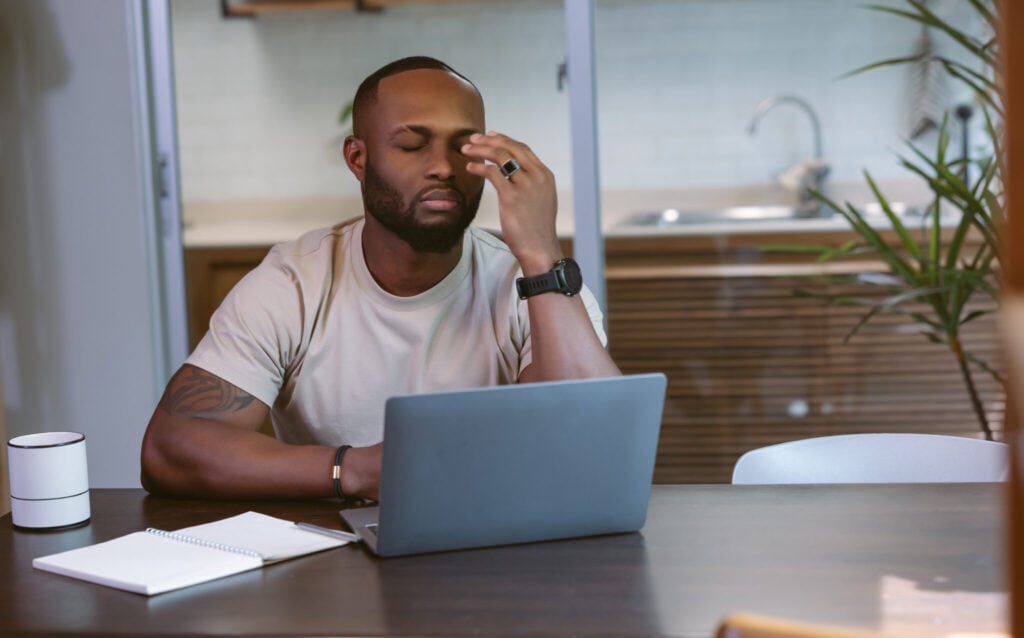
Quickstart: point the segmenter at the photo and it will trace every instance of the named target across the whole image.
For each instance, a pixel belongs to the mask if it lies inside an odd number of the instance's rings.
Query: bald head
[[[434,58],[423,56],[414,56],[397,60],[382,67],[364,79],[358,88],[354,97],[352,113],[353,133],[359,137],[364,137],[367,131],[368,121],[378,100],[380,83],[385,79],[405,72],[419,70],[434,70],[449,74],[467,85],[479,96],[479,91],[472,82],[443,62]]]

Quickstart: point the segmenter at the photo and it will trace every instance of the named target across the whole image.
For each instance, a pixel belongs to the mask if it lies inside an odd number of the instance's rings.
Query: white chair
[[[1003,443],[946,435],[916,434],[853,434],[808,438],[764,447],[747,452],[735,463],[732,484],[922,483],[939,482],[999,482],[1009,480],[1009,446]]]

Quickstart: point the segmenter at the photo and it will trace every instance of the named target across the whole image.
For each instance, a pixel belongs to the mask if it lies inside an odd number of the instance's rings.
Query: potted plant
[[[873,5],[869,8],[922,24],[924,28],[949,36],[969,55],[976,67],[925,50],[911,56],[881,61],[854,71],[851,75],[883,67],[911,64],[937,64],[950,77],[969,86],[984,117],[991,155],[973,160],[951,155],[948,111],[938,124],[938,142],[930,154],[911,144],[909,156],[901,158],[901,165],[925,182],[932,197],[924,216],[921,232],[910,229],[866,170],[864,177],[899,241],[891,243],[872,225],[864,212],[848,202],[841,204],[814,190],[812,195],[847,221],[858,237],[838,247],[816,246],[792,246],[772,248],[816,253],[821,262],[870,253],[882,261],[888,271],[880,276],[854,276],[860,284],[883,289],[884,295],[859,296],[798,289],[797,295],[820,297],[832,303],[863,306],[867,311],[845,336],[848,342],[863,326],[880,313],[898,313],[916,324],[925,338],[948,349],[957,362],[981,430],[987,440],[994,438],[973,376],[978,373],[991,375],[1005,391],[1006,381],[995,367],[973,355],[961,338],[963,325],[996,310],[998,302],[998,230],[1003,218],[1005,162],[1001,144],[1004,113],[1000,90],[996,34],[999,22],[995,7],[982,0],[966,1],[992,32],[992,37],[982,42],[936,15],[923,0],[904,0],[905,8]],[[941,220],[951,211],[960,216],[950,239],[944,242]]]

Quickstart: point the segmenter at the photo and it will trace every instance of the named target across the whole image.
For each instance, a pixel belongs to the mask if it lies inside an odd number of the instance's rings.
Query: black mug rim
[[[49,434],[58,432],[45,432],[33,433],[16,437],[8,441],[8,447],[12,447],[22,449],[40,449],[65,446],[79,443],[85,440],[85,436],[83,433],[71,431],[58,431],[78,435],[78,438],[68,441],[56,443],[33,445],[20,445],[12,442],[24,436],[32,436],[38,434]]]

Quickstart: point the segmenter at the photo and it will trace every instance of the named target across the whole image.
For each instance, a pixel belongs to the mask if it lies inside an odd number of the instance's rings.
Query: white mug
[[[91,514],[90,508],[85,435],[77,432],[46,432],[15,437],[8,442],[8,453],[12,520],[15,526],[26,528],[54,528],[75,525],[88,520]]]

